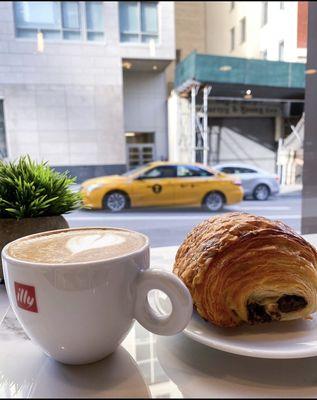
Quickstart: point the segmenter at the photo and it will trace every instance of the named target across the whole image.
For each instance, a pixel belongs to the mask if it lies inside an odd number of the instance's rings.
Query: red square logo
[[[15,289],[16,299],[18,307],[19,307],[27,311],[38,313],[38,311],[35,292],[35,288],[32,286],[27,285],[15,282]]]

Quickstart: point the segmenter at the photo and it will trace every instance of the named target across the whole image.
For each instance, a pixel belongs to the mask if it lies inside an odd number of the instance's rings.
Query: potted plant
[[[51,230],[60,229],[69,227],[67,222],[62,215],[71,211],[79,207],[81,203],[81,195],[72,191],[69,186],[75,182],[75,178],[70,178],[67,172],[63,173],[59,173],[47,165],[47,162],[37,163],[31,160],[29,156],[24,156],[15,162],[8,162],[0,161],[0,253],[5,245],[11,241],[30,234]],[[0,259],[0,278],[3,282],[2,264]]]

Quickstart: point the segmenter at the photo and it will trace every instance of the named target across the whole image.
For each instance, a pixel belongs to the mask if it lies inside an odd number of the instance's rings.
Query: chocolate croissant
[[[181,278],[191,293],[197,311],[201,317],[219,326],[226,327],[233,327],[243,323],[255,324],[277,320],[283,321],[309,317],[317,308],[317,253],[314,247],[284,223],[245,213],[234,212],[210,218],[197,226],[189,233],[177,252],[173,272]]]

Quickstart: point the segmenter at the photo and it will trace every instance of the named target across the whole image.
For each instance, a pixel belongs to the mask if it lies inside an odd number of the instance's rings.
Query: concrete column
[[[305,109],[305,128],[304,151],[303,182],[302,215],[302,234],[317,233],[317,144],[317,114],[316,110],[317,106],[317,73],[306,74]],[[317,3],[310,1],[308,15],[308,38],[307,61],[307,70],[317,70]]]

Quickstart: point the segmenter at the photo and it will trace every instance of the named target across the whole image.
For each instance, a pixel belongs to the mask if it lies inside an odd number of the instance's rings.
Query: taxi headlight
[[[89,194],[95,190],[103,186],[103,184],[97,183],[96,184],[92,184],[85,187],[84,188],[85,191]]]

